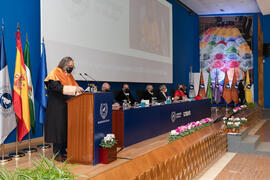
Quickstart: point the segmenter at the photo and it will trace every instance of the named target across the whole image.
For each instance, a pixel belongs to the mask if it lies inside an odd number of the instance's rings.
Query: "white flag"
[[[4,142],[7,137],[13,130],[16,126],[17,125],[15,117],[15,115],[12,103],[11,89],[9,77],[8,68],[6,61],[5,51],[4,42],[3,27],[2,29],[2,34],[0,44],[0,144],[4,143]]]

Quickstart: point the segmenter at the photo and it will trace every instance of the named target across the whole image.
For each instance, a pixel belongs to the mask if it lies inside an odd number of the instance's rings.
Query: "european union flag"
[[[39,75],[37,80],[36,87],[36,92],[35,94],[36,98],[39,102],[38,122],[42,124],[44,124],[45,120],[45,110],[47,106],[47,99],[45,85],[44,81],[47,76],[47,69],[46,58],[46,54],[45,45],[43,41],[42,46],[42,51],[41,60],[39,66],[38,75]]]

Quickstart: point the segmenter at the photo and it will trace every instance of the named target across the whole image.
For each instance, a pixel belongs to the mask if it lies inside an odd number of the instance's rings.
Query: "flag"
[[[30,131],[30,114],[29,109],[28,88],[28,84],[27,75],[25,67],[22,49],[20,33],[18,29],[16,36],[16,40],[17,38],[16,47],[16,59],[14,75],[13,92],[13,100],[14,110],[16,115],[18,119],[18,140],[21,141],[26,134]]]
[[[231,88],[229,82],[227,71],[226,70],[224,83],[223,87],[223,91],[222,96],[224,99],[226,103],[227,104],[231,103],[232,99],[231,92]]]
[[[2,28],[2,32],[0,44],[0,94],[1,94],[0,101],[0,144],[4,143],[4,142],[7,137],[13,130],[16,126],[17,125],[15,117],[14,110],[12,105],[11,88],[9,76],[8,67],[6,60],[5,50],[4,39],[4,34],[3,29],[5,28]]]
[[[195,97],[194,84],[194,77],[192,71],[192,66],[190,67],[189,78],[189,98],[194,98]]]
[[[251,86],[249,74],[249,70],[247,70],[246,73],[246,78],[245,93],[245,98],[247,103],[252,103],[253,101],[251,89]]]
[[[46,55],[45,45],[46,44],[42,43],[42,53],[40,62],[38,72],[39,75],[37,81],[36,86],[36,90],[35,94],[36,98],[39,102],[39,111],[38,117],[39,121],[38,122],[42,124],[44,124],[45,120],[45,110],[47,106],[47,99],[45,86],[44,81],[47,76],[47,72]]]
[[[34,92],[32,83],[31,66],[30,60],[29,43],[27,38],[23,54],[25,63],[25,67],[27,76],[28,84],[28,94],[29,104],[30,120],[31,128],[33,133],[35,133],[35,118],[34,111],[35,113],[34,106]]]
[[[234,72],[232,84],[232,90],[231,95],[232,93],[232,99],[234,103],[234,104],[238,104],[239,102],[238,88],[236,74],[234,70]]]
[[[218,76],[218,72],[216,68],[215,86],[214,87],[214,100],[216,104],[219,104],[221,100],[221,89],[220,91],[221,86],[219,85]]]
[[[212,90],[211,75],[211,71],[209,71],[208,81],[207,88],[207,98],[211,99],[211,105],[213,102],[213,95]]]
[[[202,70],[200,76],[200,80],[199,87],[198,96],[202,96],[200,97],[205,98],[206,97],[205,88],[204,80]]]

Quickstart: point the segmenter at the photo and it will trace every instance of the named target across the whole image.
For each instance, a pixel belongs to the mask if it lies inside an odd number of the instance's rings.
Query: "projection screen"
[[[83,80],[79,73],[87,73],[95,79],[99,81],[130,82],[172,83],[172,7],[170,3],[165,0],[41,0],[41,37],[45,39],[47,58],[48,71],[52,70],[64,56],[70,56],[74,59],[76,68],[73,74],[76,80]]]

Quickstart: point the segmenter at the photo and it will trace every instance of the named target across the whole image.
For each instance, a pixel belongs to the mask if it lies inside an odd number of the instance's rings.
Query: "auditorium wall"
[[[34,87],[36,84],[38,67],[40,59],[40,17],[40,1],[36,0],[21,1],[19,0],[10,0],[1,2],[0,11],[0,18],[4,18],[5,28],[5,38],[6,52],[9,69],[11,84],[13,84],[13,76],[15,63],[16,49],[16,43],[15,34],[18,22],[20,25],[20,30],[22,33],[22,44],[25,45],[25,35],[27,32],[30,44],[30,50],[33,81]],[[192,15],[174,0],[168,0],[173,6],[173,84],[167,84],[168,88],[168,93],[170,88],[175,88],[178,83],[182,83],[188,86],[188,77],[189,67],[192,66],[195,72],[199,72],[199,32],[198,15]],[[131,92],[135,95],[135,89],[145,89],[146,83],[130,83]],[[31,136],[33,138],[42,136],[42,126],[36,122],[36,134]],[[7,139],[5,143],[15,142],[15,131],[13,131]],[[111,82],[112,90],[121,88],[122,84],[121,82]],[[256,38],[257,28],[255,24],[256,18],[254,18],[254,38]],[[80,86],[86,87],[87,83],[83,82],[79,82]],[[255,83],[255,101],[257,94],[256,82]],[[257,51],[254,54],[254,62],[257,63],[256,55]],[[254,71],[255,80],[257,75],[257,68]],[[154,84],[154,88],[158,88],[160,84]],[[99,89],[102,82],[98,82]],[[255,49],[257,47],[255,43]],[[54,61],[59,61],[58,59]],[[255,63],[254,66],[257,67]],[[76,58],[75,63],[76,65]]]
[[[270,108],[270,93],[266,93],[270,91],[270,83],[269,79],[270,73],[270,57],[264,57],[265,62],[264,63],[264,104],[265,108]],[[266,15],[262,17],[262,21],[263,39],[264,43],[270,43],[270,15]]]

